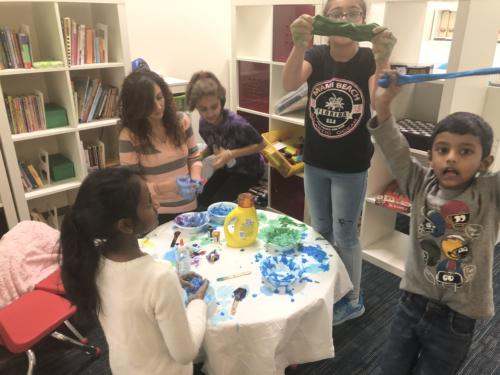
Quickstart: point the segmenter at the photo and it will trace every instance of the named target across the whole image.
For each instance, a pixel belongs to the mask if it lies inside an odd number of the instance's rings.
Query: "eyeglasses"
[[[328,14],[327,16],[332,19],[336,21],[342,20],[343,16],[347,20],[352,22],[359,21],[363,15],[362,11],[351,10],[346,12],[336,11]]]

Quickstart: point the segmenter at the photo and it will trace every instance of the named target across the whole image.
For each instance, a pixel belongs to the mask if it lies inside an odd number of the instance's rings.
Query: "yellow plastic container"
[[[224,228],[225,238],[228,246],[233,247],[244,247],[252,245],[256,240],[258,232],[258,220],[252,194],[248,193],[243,193],[238,196],[238,206],[231,211],[227,216],[224,222]]]

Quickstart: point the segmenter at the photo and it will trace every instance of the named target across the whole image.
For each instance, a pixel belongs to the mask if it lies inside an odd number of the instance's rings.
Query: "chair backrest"
[[[67,299],[55,294],[41,290],[35,290],[25,294],[0,310],[0,343],[13,353],[19,353],[24,352],[29,349],[38,342],[52,332],[68,318],[75,314],[76,308]]]
[[[59,268],[47,277],[35,285],[35,290],[42,290],[53,293],[58,294],[65,294],[64,286],[61,279],[61,269]]]

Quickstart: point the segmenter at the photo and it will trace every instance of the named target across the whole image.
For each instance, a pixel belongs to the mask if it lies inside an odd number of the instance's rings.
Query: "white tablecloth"
[[[206,356],[203,370],[209,375],[250,375],[283,374],[287,365],[310,362],[333,357],[334,353],[331,324],[334,304],[350,290],[352,286],[344,265],[330,244],[309,226],[294,221],[302,232],[303,249],[289,254],[300,258],[306,271],[300,282],[295,284],[287,291],[281,290],[278,294],[263,283],[259,267],[260,260],[276,253],[266,250],[265,242],[260,238],[253,246],[242,249],[226,247],[222,226],[217,228],[221,233],[220,259],[214,263],[208,262],[206,255],[216,247],[211,241],[207,232],[190,236],[185,234],[180,235],[188,245],[196,243],[207,253],[193,258],[192,270],[210,280],[209,292],[206,298],[209,305],[209,318],[203,346]],[[159,259],[166,261],[167,266],[174,267],[175,253],[169,247],[176,227],[172,221],[159,227],[140,242],[142,249]],[[259,230],[275,223],[282,216],[271,212],[259,211]],[[247,297],[239,303],[234,317],[230,312],[233,301],[233,291],[239,287],[247,288]],[[223,281],[215,281],[220,277],[250,270],[252,274]]]

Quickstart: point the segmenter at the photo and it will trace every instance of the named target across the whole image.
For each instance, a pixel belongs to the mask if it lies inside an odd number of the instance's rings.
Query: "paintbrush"
[[[236,289],[235,289],[233,293],[234,300],[231,309],[231,315],[234,315],[236,312],[237,307],[239,302],[245,298],[247,293],[247,289],[245,288],[240,287]]]
[[[174,231],[174,236],[170,245],[171,248],[175,246],[176,243],[178,238],[181,233],[180,231],[176,231],[175,233]]]
[[[483,68],[458,72],[451,73],[429,74],[399,75],[398,75],[396,84],[399,85],[422,82],[431,81],[441,79],[448,79],[471,76],[483,75],[500,74],[500,67],[492,67],[490,68]],[[378,85],[381,87],[386,88],[389,86],[390,79],[388,74],[384,74],[378,81]]]
[[[219,277],[215,280],[218,281],[223,281],[234,278],[251,274],[251,271],[247,271],[239,273],[228,275],[223,277]]]

